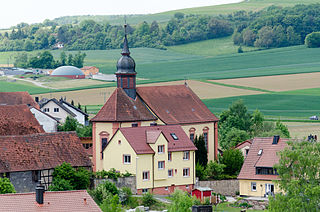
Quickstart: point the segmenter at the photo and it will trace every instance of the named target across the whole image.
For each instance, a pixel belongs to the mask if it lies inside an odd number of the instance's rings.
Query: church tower
[[[127,95],[133,99],[137,98],[136,97],[136,78],[135,65],[135,61],[130,57],[130,53],[128,45],[127,37],[127,33],[126,29],[127,25],[126,24],[124,25],[125,29],[125,35],[122,52],[121,53],[122,57],[118,60],[117,65],[117,71],[115,74],[117,78],[117,87],[119,88],[123,88]]]

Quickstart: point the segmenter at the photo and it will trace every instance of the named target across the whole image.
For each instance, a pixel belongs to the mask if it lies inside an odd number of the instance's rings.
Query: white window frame
[[[251,182],[251,191],[257,191],[257,183],[255,182]],[[255,185],[255,190],[254,188]]]
[[[190,160],[190,151],[184,151],[183,154],[183,160]]]
[[[127,154],[124,154],[123,157],[123,164],[131,164],[131,155]],[[129,162],[125,159],[128,159],[129,158]]]
[[[165,152],[164,148],[165,150],[165,145],[158,145],[158,154],[163,154]]]
[[[150,172],[148,171],[143,171],[142,173],[142,177],[143,181],[147,181],[150,180]]]
[[[160,170],[164,170],[165,168],[165,161],[158,161],[158,169]],[[163,166],[160,166],[160,164],[163,164]]]
[[[59,108],[54,108],[54,112],[59,112]]]
[[[183,168],[183,177],[190,177],[190,168]]]
[[[142,193],[144,194],[148,193],[148,189],[146,188],[144,189],[142,189]]]

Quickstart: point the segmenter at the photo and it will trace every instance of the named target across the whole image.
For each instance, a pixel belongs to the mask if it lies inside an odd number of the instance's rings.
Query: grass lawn
[[[239,46],[233,44],[232,36],[228,36],[230,37],[225,37],[221,38],[213,39],[185,44],[181,45],[172,46],[166,47],[170,50],[177,52],[188,54],[196,55],[209,56],[213,56],[229,54],[237,54]],[[258,49],[254,47],[249,47],[243,46],[242,49],[246,52],[256,50]]]
[[[227,202],[223,203],[222,203],[217,206],[216,210],[215,209],[214,205],[213,207],[213,211],[218,211],[231,212],[239,212],[243,209],[239,208],[235,208],[228,205],[230,204]],[[253,212],[258,211],[263,211],[261,210],[250,210],[252,209],[248,210],[248,211],[252,212],[251,211]],[[268,212],[268,210],[263,210],[264,212]]]
[[[2,80],[0,82],[0,92],[12,92],[23,91],[27,91],[31,94],[35,93],[48,92],[53,91],[50,89],[44,88],[36,86],[31,83],[26,82],[17,80],[16,82],[9,82]]]

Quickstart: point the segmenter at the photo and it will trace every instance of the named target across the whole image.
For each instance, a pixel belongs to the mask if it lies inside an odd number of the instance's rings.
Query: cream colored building
[[[119,128],[105,147],[101,155],[104,170],[109,170],[113,168],[122,173],[130,172],[136,176],[137,189],[138,193],[150,192],[160,194],[169,194],[176,188],[190,192],[195,184],[195,152],[196,148],[179,125],[174,125],[170,126],[159,126],[137,127]]]
[[[280,191],[275,182],[278,180],[278,175],[277,170],[273,168],[275,164],[277,164],[279,160],[277,153],[287,147],[287,143],[288,139],[282,139],[277,136],[272,137],[262,138],[254,138],[250,147],[250,149],[240,172],[238,176],[239,184],[239,190],[241,196],[247,196],[266,197],[273,194],[280,192]]]

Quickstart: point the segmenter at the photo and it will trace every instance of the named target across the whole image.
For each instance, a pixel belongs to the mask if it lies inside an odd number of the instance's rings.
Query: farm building
[[[73,79],[83,79],[85,78],[85,74],[79,68],[72,66],[63,66],[59,67],[52,72],[50,76],[55,77],[65,77]]]
[[[98,68],[94,66],[84,66],[84,67],[80,69],[84,72],[85,76],[91,76],[95,75],[99,73],[99,68]]]

